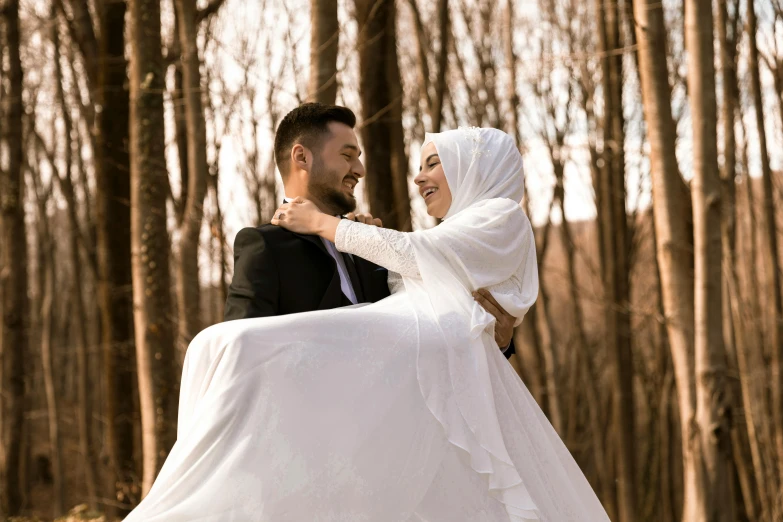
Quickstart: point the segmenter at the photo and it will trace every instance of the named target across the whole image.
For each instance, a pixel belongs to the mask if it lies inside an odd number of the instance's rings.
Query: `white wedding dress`
[[[392,296],[377,303],[309,313],[228,322],[207,328],[192,341],[184,362],[179,410],[178,439],[148,495],[126,521],[394,522],[605,522],[609,518],[573,459],[493,339],[494,318],[474,302],[469,291],[487,286],[503,307],[521,320],[539,291],[533,236],[529,221],[516,202],[521,200],[521,158],[508,135],[492,129],[467,129],[433,135],[454,198],[444,223],[430,230],[406,234],[343,220],[337,230],[336,247],[389,268]]]

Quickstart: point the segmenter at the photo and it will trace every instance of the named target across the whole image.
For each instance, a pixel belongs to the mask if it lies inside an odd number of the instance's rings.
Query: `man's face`
[[[344,124],[336,122],[329,122],[330,135],[324,138],[319,150],[313,151],[313,164],[309,176],[308,192],[311,199],[321,206],[323,211],[335,215],[341,215],[354,211],[356,207],[356,201],[354,193],[357,183],[365,174],[365,169],[359,158],[361,154],[358,145],[358,141],[353,129]]]

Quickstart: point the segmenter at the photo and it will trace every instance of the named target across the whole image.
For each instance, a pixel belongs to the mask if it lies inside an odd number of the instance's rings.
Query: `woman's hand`
[[[274,225],[280,226],[293,232],[302,234],[315,235],[319,234],[323,227],[324,218],[331,217],[319,210],[317,206],[312,202],[298,196],[289,203],[285,203],[276,210],[271,222]]]

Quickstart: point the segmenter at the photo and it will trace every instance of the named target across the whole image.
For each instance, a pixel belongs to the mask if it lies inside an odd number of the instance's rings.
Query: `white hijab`
[[[489,475],[490,492],[506,505],[508,511],[521,519],[536,519],[536,509],[506,448],[493,397],[492,369],[505,362],[494,340],[494,318],[473,300],[471,293],[480,288],[488,288],[500,304],[520,322],[538,295],[538,276],[533,232],[528,218],[520,207],[523,191],[522,158],[510,136],[497,129],[462,128],[426,136],[425,143],[435,143],[452,196],[452,204],[442,223],[429,230],[414,232],[410,236],[422,279],[405,279],[406,287],[419,314],[432,314],[445,342],[440,346],[420,346],[417,365],[420,388],[430,410],[443,426],[450,441],[468,452],[474,470]]]
[[[506,133],[494,128],[462,127],[458,129],[439,133],[426,133],[423,145],[434,143],[439,155],[452,195],[452,203],[445,217],[447,219],[477,202],[497,198],[504,198],[520,203],[524,194],[524,184],[522,158],[512,138]]]

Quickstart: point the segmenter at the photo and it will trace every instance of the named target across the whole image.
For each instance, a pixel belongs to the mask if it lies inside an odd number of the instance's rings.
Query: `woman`
[[[338,248],[388,268],[392,296],[378,303],[310,313],[218,324],[197,335],[188,349],[183,370],[177,441],[149,494],[126,520],[177,521],[181,520],[430,522],[481,521],[603,522],[609,519],[575,462],[493,340],[494,319],[471,298],[473,290],[487,286],[497,301],[520,321],[537,296],[538,284],[534,239],[530,223],[518,204],[523,194],[522,160],[511,138],[499,130],[470,128],[427,135],[422,152],[422,167],[416,181],[430,214],[444,221],[427,232],[401,233],[324,215],[313,204],[300,199],[279,208],[272,223],[300,233],[317,234],[334,241]]]

